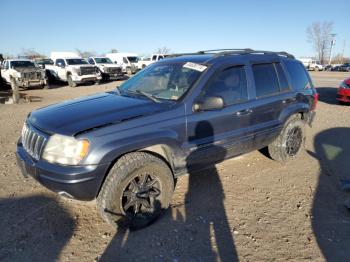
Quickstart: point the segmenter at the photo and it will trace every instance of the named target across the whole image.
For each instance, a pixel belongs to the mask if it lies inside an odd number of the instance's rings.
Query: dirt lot
[[[340,178],[350,178],[350,106],[338,105],[335,99],[336,86],[349,74],[332,72],[317,72],[311,74],[320,94],[317,117],[312,129],[308,129],[306,151],[301,157],[284,165],[274,162],[258,151],[224,162],[209,170],[179,179],[171,206],[157,222],[145,229],[137,231],[113,229],[102,220],[96,211],[94,202],[81,202],[61,198],[47,190],[33,180],[22,177],[15,161],[15,146],[26,115],[34,109],[75,97],[109,90],[117,86],[116,82],[95,86],[82,86],[75,88],[63,87],[47,90],[31,90],[24,93],[42,97],[42,101],[16,105],[0,105],[0,257],[1,261],[153,261],[232,261],[236,259],[243,261],[300,261],[304,260],[321,261],[350,261],[350,211],[343,206],[350,197],[350,193],[341,191]]]

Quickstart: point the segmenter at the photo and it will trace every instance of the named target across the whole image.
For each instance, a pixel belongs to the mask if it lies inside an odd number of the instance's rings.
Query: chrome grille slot
[[[40,157],[45,144],[46,138],[27,125],[25,124],[22,131],[22,144],[24,149],[34,158],[38,160]]]
[[[96,71],[95,67],[82,67],[80,68],[81,72],[81,75],[93,75]]]

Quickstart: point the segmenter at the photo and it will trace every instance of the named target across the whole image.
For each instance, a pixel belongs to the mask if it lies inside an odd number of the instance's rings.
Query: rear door
[[[279,60],[266,62],[252,63],[251,68],[252,78],[254,79],[255,91],[255,95],[256,99],[252,110],[251,123],[255,133],[254,144],[255,149],[261,148],[269,144],[277,137],[283,126],[283,113],[285,108],[295,103],[295,92],[293,92],[288,83],[282,66]]]

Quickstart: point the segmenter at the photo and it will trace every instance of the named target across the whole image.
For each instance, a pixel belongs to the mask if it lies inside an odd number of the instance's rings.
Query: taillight
[[[313,104],[311,108],[312,111],[315,110],[319,99],[319,95],[316,91],[313,95],[314,101],[313,99]]]

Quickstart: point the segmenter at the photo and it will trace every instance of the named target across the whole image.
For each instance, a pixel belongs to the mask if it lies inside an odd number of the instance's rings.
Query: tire
[[[315,66],[314,71],[318,72],[320,70],[318,69],[320,68],[316,67]]]
[[[277,161],[281,162],[285,162],[289,160],[297,157],[304,148],[305,144],[305,122],[301,119],[299,115],[292,115],[286,122],[281,132],[277,138],[268,147],[268,151],[271,158]]]
[[[126,70],[127,75],[130,76],[132,75],[132,71],[130,67],[127,67]]]
[[[67,78],[68,84],[69,86],[74,88],[74,87],[78,86],[77,85],[72,79],[71,75],[68,75]]]
[[[171,170],[165,162],[155,156],[142,152],[136,152],[124,155],[116,162],[109,172],[97,198],[97,206],[102,216],[106,222],[113,226],[128,227],[132,229],[140,229],[154,222],[160,214],[162,210],[168,208],[174,189],[174,179]],[[142,189],[142,185],[150,184]]]

